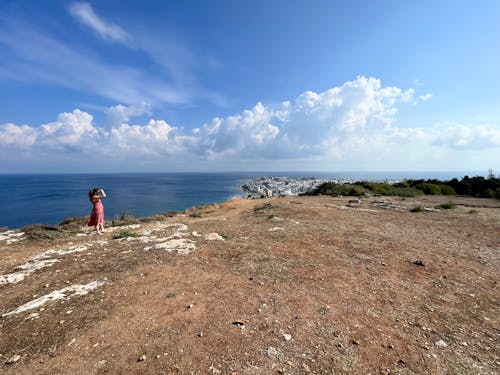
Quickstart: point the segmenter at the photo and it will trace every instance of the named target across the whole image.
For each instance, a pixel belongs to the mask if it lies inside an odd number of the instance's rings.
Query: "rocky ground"
[[[194,208],[183,213],[159,216],[127,226],[108,227],[101,237],[79,229],[46,236],[42,233],[10,231],[0,233],[0,372],[7,374],[455,374],[491,374],[500,373],[500,201],[455,197],[421,197],[417,198],[371,197],[361,201],[328,197],[289,197],[257,200],[240,200]],[[437,210],[436,205],[452,200],[457,207]]]

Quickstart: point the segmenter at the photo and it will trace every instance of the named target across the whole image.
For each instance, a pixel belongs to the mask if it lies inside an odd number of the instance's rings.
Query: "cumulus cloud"
[[[256,155],[275,140],[280,132],[278,127],[271,123],[274,112],[259,102],[251,110],[245,110],[240,114],[228,117],[224,119],[218,118],[214,118],[210,124],[205,124],[202,129],[195,129],[194,133],[200,153],[211,159],[228,156],[253,154]]]
[[[88,145],[92,145],[98,138],[99,131],[92,125],[93,116],[77,109],[72,112],[59,114],[57,121],[41,125],[40,127],[36,128],[25,125],[19,126],[12,124],[7,124],[0,126],[0,145],[16,148],[25,148],[29,147],[38,148],[43,148],[49,150],[58,150],[62,148],[70,148],[83,149]]]
[[[116,127],[124,123],[127,123],[131,117],[139,116],[144,115],[151,115],[152,111],[152,108],[150,104],[145,102],[141,102],[139,103],[128,106],[121,104],[107,108],[105,112],[107,119],[107,125],[110,127]]]
[[[259,102],[252,108],[224,118],[218,117],[192,130],[186,130],[161,119],[152,118],[141,124],[130,123],[134,117],[145,115],[151,116],[151,107],[145,103],[127,106],[121,104],[106,109],[107,120],[104,126],[95,125],[92,114],[79,110],[60,114],[56,121],[35,127],[24,125],[7,124],[0,126],[0,145],[6,149],[31,150],[36,157],[37,152],[58,154],[62,150],[76,151],[84,157],[89,156],[113,158],[131,169],[147,161],[157,170],[180,160],[189,160],[191,170],[198,165],[230,165],[238,169],[238,163],[263,167],[276,160],[290,163],[290,167],[309,160],[326,165],[339,162],[352,170],[361,166],[384,168],[429,165],[436,160],[453,160],[452,155],[459,153],[477,161],[477,153],[492,155],[500,148],[500,126],[492,124],[478,125],[450,124],[410,128],[397,125],[397,110],[404,104],[415,105],[415,90],[383,86],[380,80],[370,77],[359,77],[354,80],[322,92],[305,91],[296,98],[277,105],[269,105]]]
[[[71,14],[82,23],[96,32],[104,39],[122,43],[128,45],[132,44],[132,39],[130,35],[118,25],[104,20],[96,15],[92,7],[89,3],[81,2],[77,2],[72,4],[69,8]]]

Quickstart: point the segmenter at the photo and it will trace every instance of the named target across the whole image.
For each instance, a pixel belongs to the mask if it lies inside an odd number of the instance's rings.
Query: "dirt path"
[[[351,203],[348,198],[314,197],[290,197],[259,200],[240,200],[194,208],[178,215],[124,227],[108,228],[102,237],[83,233],[47,241],[32,241],[16,231],[0,233],[0,370],[7,374],[274,374],[492,374],[500,372],[500,209],[497,201],[455,197],[390,198],[374,197]],[[434,209],[437,204],[453,200],[455,209]],[[423,212],[410,212],[416,205],[424,208]],[[123,238],[113,239],[120,232]]]

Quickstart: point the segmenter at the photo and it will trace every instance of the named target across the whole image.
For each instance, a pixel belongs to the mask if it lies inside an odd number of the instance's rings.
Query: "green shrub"
[[[443,195],[455,195],[456,193],[454,189],[450,186],[442,184],[440,186],[442,196]]]
[[[453,195],[455,194],[455,190],[451,187],[447,185],[443,184],[435,183],[424,182],[416,185],[414,187],[424,192],[424,194],[431,195]]]
[[[272,208],[272,204],[268,203],[258,206],[256,206],[253,211],[256,213],[260,212],[267,209],[271,209]]]
[[[476,214],[479,212],[476,210],[472,209],[468,211],[468,214]]]
[[[129,237],[139,237],[139,234],[135,232],[127,231],[122,231],[112,237],[112,239],[119,239]]]
[[[409,210],[412,212],[420,212],[424,211],[424,208],[421,206],[416,206],[412,208]]]
[[[36,224],[34,225],[26,226],[21,229],[26,235],[29,239],[36,240],[52,240],[69,234],[65,234],[60,227],[41,224]]]
[[[456,204],[455,204],[452,202],[447,202],[449,203],[444,203],[436,205],[435,208],[438,209],[452,209],[456,208]]]
[[[321,194],[325,195],[338,196],[361,196],[372,192],[364,186],[360,184],[337,184],[333,182],[328,182],[319,186],[317,190],[314,195]]]
[[[136,218],[131,214],[127,212],[123,212],[120,218],[118,220],[118,215],[115,214],[113,218],[111,223],[112,227],[119,226],[134,224],[136,224],[142,221]]]

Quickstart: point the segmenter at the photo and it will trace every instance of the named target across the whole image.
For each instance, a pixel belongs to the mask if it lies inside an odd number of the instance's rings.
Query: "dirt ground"
[[[322,196],[238,200],[195,208],[179,214],[161,216],[139,224],[109,228],[100,236],[86,232],[39,240],[16,231],[0,232],[0,372],[6,374],[429,374],[500,374],[500,201],[458,197],[370,197],[360,201]],[[456,208],[436,209],[437,204],[454,201]],[[419,205],[421,212],[410,212]]]

